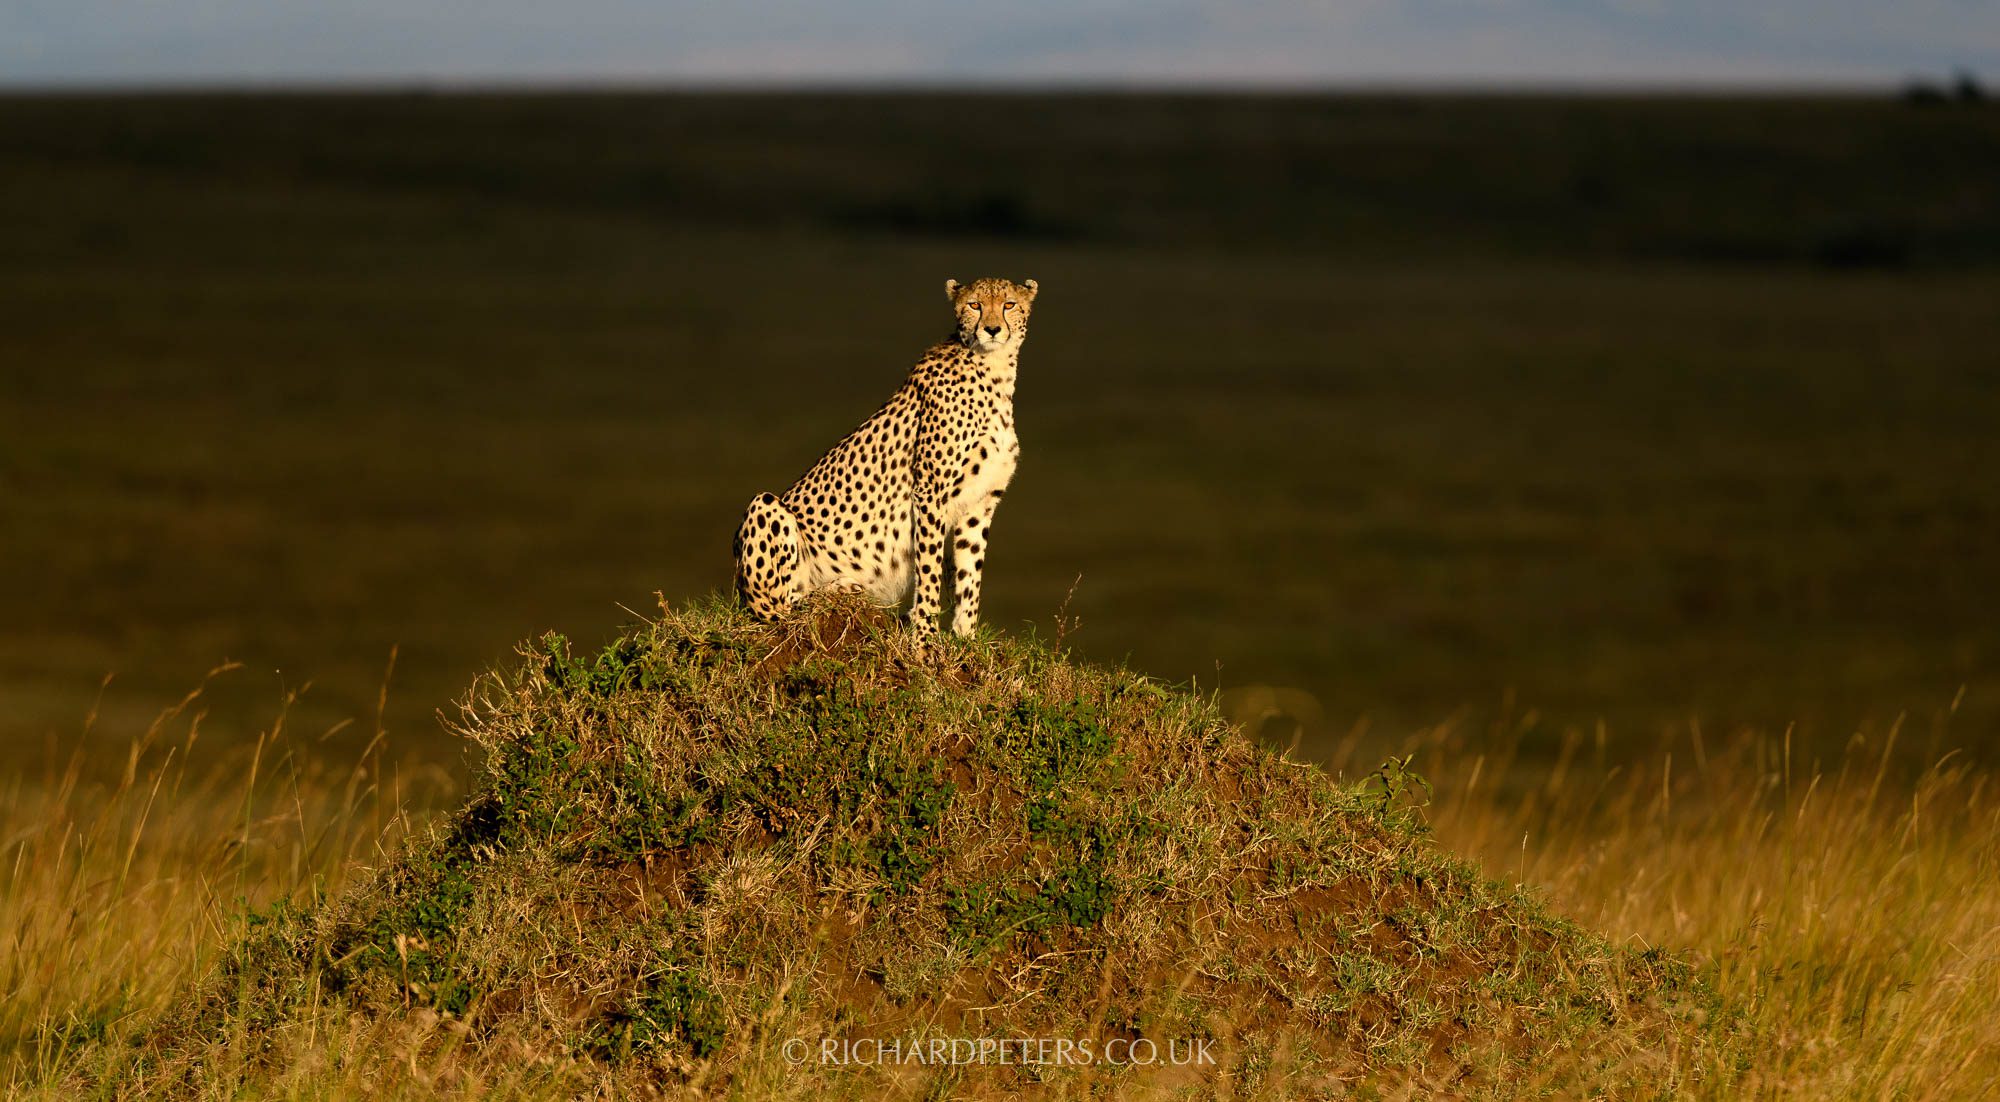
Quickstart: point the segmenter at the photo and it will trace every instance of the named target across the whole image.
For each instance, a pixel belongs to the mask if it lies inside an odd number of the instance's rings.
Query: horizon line
[[[1866,97],[1899,94],[1922,85],[1945,90],[1967,80],[1979,85],[1981,76],[1966,69],[1943,74],[1916,73],[1892,80],[1789,78],[1766,80],[1719,79],[1549,80],[1475,76],[1449,81],[1414,78],[1373,78],[1323,81],[1197,80],[1180,82],[1119,78],[1086,78],[1043,81],[921,78],[748,78],[530,77],[460,78],[455,77],[161,78],[11,82],[0,76],[0,96],[245,95],[739,94],[1126,95],[1327,96],[1336,95],[1744,97],[1779,98],[1790,96]]]

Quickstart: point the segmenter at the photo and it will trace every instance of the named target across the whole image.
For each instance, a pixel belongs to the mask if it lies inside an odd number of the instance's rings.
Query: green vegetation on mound
[[[454,1046],[467,1083],[507,1066],[575,1087],[776,1094],[1167,1091],[1313,1097],[1366,1087],[1518,1095],[1590,1085],[1663,1087],[1667,1051],[1699,1039],[1681,1020],[1699,998],[1678,961],[1606,945],[1427,841],[1398,769],[1352,786],[1254,745],[1201,699],[1131,673],[1080,666],[1035,643],[987,637],[924,654],[881,612],[835,601],[778,626],[755,625],[722,604],[669,613],[592,655],[546,636],[516,669],[484,678],[470,699],[463,731],[486,752],[485,778],[466,806],[353,890],[318,909],[271,911],[182,1019],[158,1030],[125,1075],[146,1088],[204,1088],[203,1046],[233,1034],[279,1066],[327,1049],[305,1022],[407,1023],[403,1054]],[[965,1064],[969,1044],[997,1038],[1055,1038],[1074,1047]],[[364,1045],[340,1055],[335,1060],[397,1058]],[[900,1042],[900,1061],[876,1062],[879,1041]]]

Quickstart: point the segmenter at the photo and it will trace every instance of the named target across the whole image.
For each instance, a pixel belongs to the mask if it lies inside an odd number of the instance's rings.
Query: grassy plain
[[[726,585],[728,533],[749,495],[782,486],[883,396],[944,324],[939,282],[990,270],[1044,282],[1019,402],[1027,457],[998,534],[987,607],[993,623],[1044,630],[1067,599],[1082,652],[1222,688],[1285,687],[1318,750],[1360,721],[1381,732],[1532,707],[1543,752],[1603,719],[1616,749],[1698,721],[1715,737],[1796,724],[1799,744],[1831,751],[1906,714],[1925,735],[1964,688],[1953,739],[1981,752],[2000,722],[1991,595],[2000,591],[1999,315],[2000,112],[1869,100],[384,95],[344,97],[11,98],[0,112],[0,506],[0,683],[10,744],[33,763],[95,703],[140,721],[225,657],[245,664],[213,704],[245,738],[265,701],[308,684],[297,714],[322,727],[368,715],[393,646],[392,739],[420,755],[447,750],[432,713],[515,640],[551,627],[591,639],[635,609]]]

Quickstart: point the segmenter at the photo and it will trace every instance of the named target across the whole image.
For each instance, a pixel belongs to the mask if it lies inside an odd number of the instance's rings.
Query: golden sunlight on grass
[[[1693,739],[1641,766],[1604,766],[1581,738],[1554,768],[1514,762],[1510,731],[1469,732],[1448,726],[1413,733],[1388,788],[1420,804],[1444,849],[1476,859],[1493,879],[1527,883],[1558,912],[1626,947],[1663,949],[1695,964],[1700,1019],[1642,1077],[1680,1098],[1952,1098],[1973,1095],[2000,1075],[2000,816],[1989,773],[1948,759],[1912,777],[1896,773],[1893,739],[1856,740],[1839,762],[1790,761],[1783,738],[1738,738],[1720,753]],[[111,1062],[131,1057],[130,1042],[184,1011],[191,993],[282,905],[314,906],[390,860],[416,821],[444,807],[452,794],[445,776],[382,777],[379,746],[352,769],[311,771],[301,765],[281,715],[256,747],[196,774],[185,766],[201,726],[199,690],[133,740],[123,777],[105,786],[81,782],[77,768],[7,792],[0,832],[0,1084],[23,1096],[65,1097],[82,1082],[115,1096]],[[539,1059],[510,1072],[447,1035],[457,1023],[420,1007],[399,1023],[308,1010],[274,1027],[285,1036],[281,1067],[257,1033],[272,1030],[246,998],[206,1050],[220,1073],[203,1077],[200,1098],[246,1091],[283,1096],[427,1096],[442,1085],[482,1096],[557,1097],[586,1086],[594,1073],[572,1061]],[[1497,1088],[1510,1096],[1565,1096],[1577,1081],[1568,1050],[1547,1064],[1530,1058]],[[751,1067],[735,1089],[785,1092],[785,1079]],[[1335,767],[1365,774],[1368,762],[1336,758]],[[682,1090],[706,1081],[695,1066]],[[385,1065],[375,1052],[405,1054]]]
[[[1856,737],[1843,759],[1820,766],[1794,761],[1784,737],[1745,737],[1718,755],[1695,738],[1636,767],[1579,766],[1575,746],[1558,767],[1513,768],[1508,739],[1470,739],[1444,728],[1411,739],[1414,766],[1435,785],[1429,816],[1445,846],[1547,892],[1557,909],[1612,938],[1684,951],[1699,964],[1718,1005],[1742,1016],[1734,1083],[1721,1097],[1953,1098],[1975,1095],[2000,1078],[2000,806],[1990,773],[1947,759],[1913,777],[1895,775],[1895,731],[1872,743]],[[1467,744],[1500,745],[1499,753],[1477,754]],[[1688,1094],[1710,1094],[1691,1082]]]
[[[50,776],[16,776],[0,799],[0,931],[0,1084],[17,1089],[41,1085],[60,1095],[53,1082],[86,1045],[158,1018],[186,996],[188,982],[211,969],[259,913],[280,899],[301,903],[336,894],[350,877],[395,847],[408,828],[404,809],[439,805],[451,784],[442,772],[382,776],[379,737],[356,764],[339,769],[313,767],[310,755],[292,752],[301,735],[286,730],[283,710],[252,746],[231,748],[195,771],[188,764],[200,741],[204,683],[130,740],[123,773],[110,783],[91,783],[78,756]]]

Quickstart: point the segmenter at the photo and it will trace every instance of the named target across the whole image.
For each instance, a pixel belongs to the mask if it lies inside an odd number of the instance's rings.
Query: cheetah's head
[[[1037,281],[1030,279],[1018,283],[998,278],[982,278],[965,285],[953,280],[946,280],[946,291],[957,318],[957,339],[968,348],[983,355],[1018,347],[1025,336],[1032,304],[1038,289]]]

